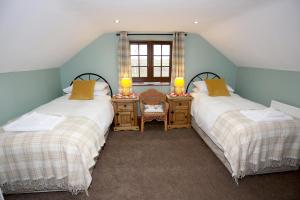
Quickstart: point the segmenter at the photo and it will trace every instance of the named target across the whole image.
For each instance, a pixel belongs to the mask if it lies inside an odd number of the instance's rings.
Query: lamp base
[[[183,88],[179,87],[177,87],[175,88],[175,92],[178,96],[179,95],[183,94]]]
[[[130,94],[130,88],[123,88],[122,95],[125,96],[129,96]]]

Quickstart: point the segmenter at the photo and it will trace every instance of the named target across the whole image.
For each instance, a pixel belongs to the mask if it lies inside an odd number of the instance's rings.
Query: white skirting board
[[[4,199],[1,188],[0,189],[0,200],[4,200]]]

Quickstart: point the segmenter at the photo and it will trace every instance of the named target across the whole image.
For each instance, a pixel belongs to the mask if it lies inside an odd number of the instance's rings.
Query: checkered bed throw
[[[96,163],[94,159],[98,154],[98,152],[105,142],[104,133],[94,122],[85,118],[77,117],[69,117],[52,131],[42,132],[32,132],[6,133],[0,132],[0,187],[6,184],[14,184],[15,181],[42,180],[54,178],[59,179],[67,178],[67,182],[64,187],[72,193],[76,193],[83,190],[87,191],[92,179],[89,169]]]
[[[213,136],[214,134],[223,148],[225,157],[226,157],[230,164],[232,169],[232,175],[237,181],[237,178],[241,178],[246,175],[255,173],[267,168],[285,167],[292,166],[292,167],[299,166],[300,162],[300,119],[289,120],[285,121],[261,122],[256,122],[252,121],[243,115],[238,111],[231,111],[222,114],[215,123],[212,129]]]

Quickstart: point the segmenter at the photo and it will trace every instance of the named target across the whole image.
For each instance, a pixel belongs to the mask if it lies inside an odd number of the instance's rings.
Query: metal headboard
[[[220,76],[212,72],[204,72],[200,73],[194,76],[188,84],[186,89],[186,93],[188,92],[189,88],[189,87],[193,81],[197,79],[197,78],[201,81],[203,81],[207,79],[216,79],[214,78],[220,79]]]
[[[94,73],[84,73],[82,74],[81,74],[74,78],[74,80],[79,80],[77,79],[86,80],[92,80],[99,81],[101,78],[106,84],[107,82],[110,91],[110,95],[112,98],[113,93],[111,87],[109,83],[106,79],[99,75]],[[73,84],[73,80],[70,84],[71,85]]]

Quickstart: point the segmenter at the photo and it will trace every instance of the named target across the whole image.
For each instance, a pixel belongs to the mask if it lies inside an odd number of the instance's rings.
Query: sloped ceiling
[[[41,1],[33,0],[0,0],[0,73],[7,72],[29,70],[58,67],[103,33],[124,30],[131,32],[162,32],[183,31],[197,33],[201,35],[216,47],[238,66],[257,67],[294,70],[300,71],[300,0],[236,0],[232,1],[224,0],[174,0],[170,1],[154,0],[116,0],[112,1],[96,0],[45,0]],[[119,24],[114,23],[115,18],[121,20]],[[198,20],[199,24],[193,24],[194,20]]]

